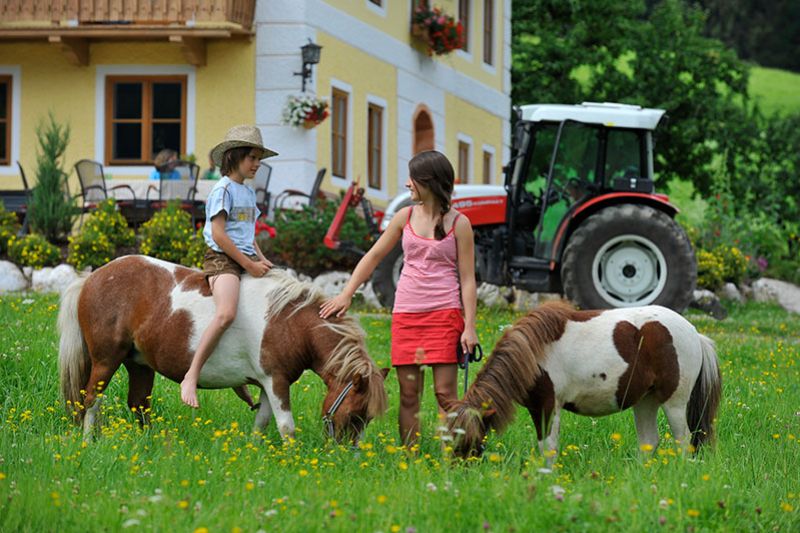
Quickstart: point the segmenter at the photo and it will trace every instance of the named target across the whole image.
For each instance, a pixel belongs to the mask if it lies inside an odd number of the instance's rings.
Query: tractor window
[[[535,142],[528,174],[524,185],[524,189],[533,196],[538,199],[545,188],[556,136],[559,124],[555,123],[537,125],[536,130]]]
[[[572,206],[584,196],[589,185],[595,182],[599,145],[599,128],[591,125],[571,122],[564,125],[553,170],[552,180],[544,197],[546,201],[543,214],[540,220],[535,249],[535,257],[551,259],[553,240],[562,220]]]
[[[618,129],[608,129],[606,160],[604,170],[605,184],[606,188],[613,188],[614,180],[620,178],[647,178],[642,156],[644,139],[640,133],[635,131]]]

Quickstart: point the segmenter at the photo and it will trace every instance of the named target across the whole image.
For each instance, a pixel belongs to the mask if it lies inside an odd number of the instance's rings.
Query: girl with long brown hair
[[[358,264],[341,294],[323,304],[320,313],[323,318],[334,315],[342,316],[350,306],[353,294],[360,285],[367,281],[381,260],[401,241],[404,254],[403,267],[397,288],[392,318],[392,364],[396,368],[400,387],[399,427],[401,439],[411,447],[419,435],[419,412],[423,383],[422,365],[432,366],[436,398],[441,412],[457,397],[457,345],[466,353],[472,353],[477,341],[475,323],[477,295],[474,268],[474,240],[470,220],[451,207],[451,199],[454,183],[454,171],[448,159],[438,151],[426,151],[415,156],[409,163],[409,178],[406,184],[416,205],[401,209],[391,220],[387,229]]]

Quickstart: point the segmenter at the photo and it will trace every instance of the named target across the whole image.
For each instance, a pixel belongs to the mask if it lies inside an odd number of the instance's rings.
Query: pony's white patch
[[[199,385],[206,388],[217,388],[234,387],[242,384],[248,376],[262,383],[267,377],[260,363],[261,339],[266,328],[267,294],[274,282],[266,278],[258,280],[243,275],[236,318],[221,338],[216,348],[204,365],[200,374]],[[182,310],[189,313],[193,325],[189,341],[189,348],[192,353],[196,350],[203,333],[214,316],[215,309],[213,297],[205,297],[196,291],[185,291],[178,285],[170,293],[172,312]]]
[[[701,348],[697,334],[693,326],[675,312],[659,306],[607,310],[586,322],[568,322],[561,338],[546,348],[547,356],[543,365],[552,380],[558,404],[572,403],[581,414],[592,416],[608,415],[619,411],[616,396],[620,378],[629,366],[619,354],[613,340],[614,327],[620,322],[626,321],[640,329],[646,322],[657,321],[666,327],[670,333],[677,353],[680,372],[679,384],[673,396],[687,401],[700,369],[701,358],[695,357]]]

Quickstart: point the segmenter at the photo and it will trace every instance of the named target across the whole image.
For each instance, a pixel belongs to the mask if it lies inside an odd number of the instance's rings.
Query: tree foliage
[[[65,186],[67,175],[63,168],[63,157],[69,142],[70,134],[70,125],[60,125],[51,112],[45,121],[40,122],[36,130],[39,147],[37,155],[36,185],[32,189],[30,212],[30,223],[32,230],[41,233],[50,242],[60,241],[70,232],[76,213],[74,203],[67,195]]]

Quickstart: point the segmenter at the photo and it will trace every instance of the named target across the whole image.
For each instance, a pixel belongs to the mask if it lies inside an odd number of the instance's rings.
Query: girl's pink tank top
[[[397,286],[393,311],[397,313],[416,313],[447,309],[461,309],[462,305],[460,291],[457,256],[457,246],[454,231],[456,221],[460,214],[454,219],[452,227],[443,240],[423,238],[415,234],[410,224],[412,207],[402,233],[402,246],[404,254],[403,266]]]

